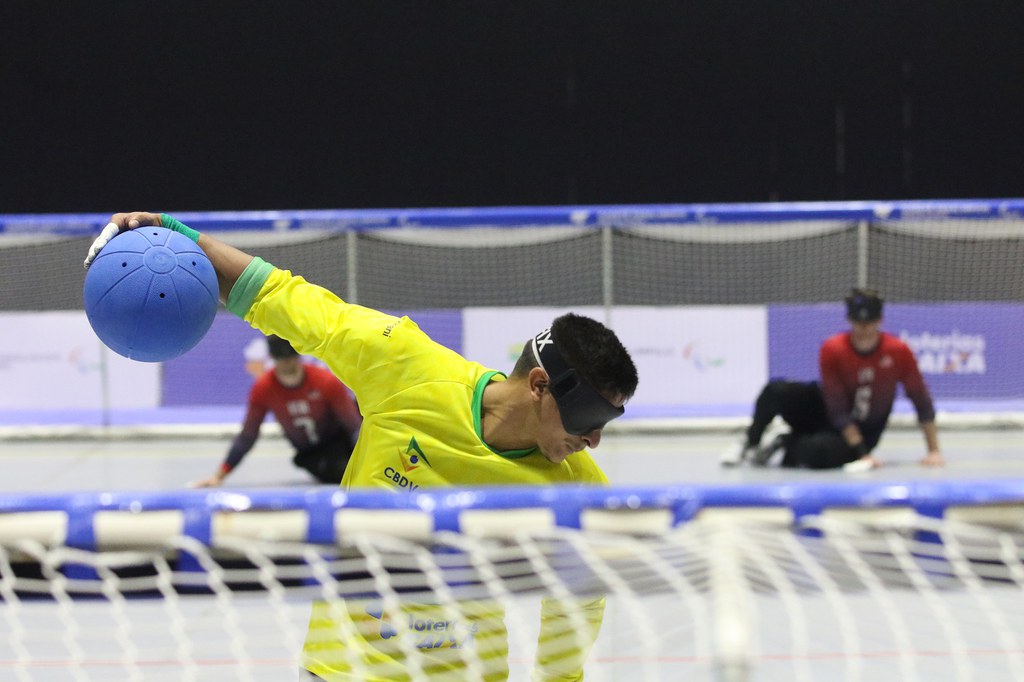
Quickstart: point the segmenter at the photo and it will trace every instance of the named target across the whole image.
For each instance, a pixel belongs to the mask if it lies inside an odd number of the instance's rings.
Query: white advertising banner
[[[11,410],[89,409],[103,407],[103,386],[101,369],[106,362],[108,405],[115,408],[151,408],[160,405],[160,365],[156,363],[140,363],[122,357],[104,347],[90,327],[85,313],[80,311],[0,313],[0,409]]]
[[[640,385],[629,405],[642,414],[671,414],[673,406],[692,408],[704,405],[751,405],[768,378],[767,311],[764,306],[719,306],[667,307],[621,306],[613,309],[610,324],[631,354],[638,369]],[[467,308],[464,313],[464,356],[509,373],[526,341],[550,324],[553,319],[568,310],[555,308]],[[573,308],[578,313],[604,321],[604,308]]]

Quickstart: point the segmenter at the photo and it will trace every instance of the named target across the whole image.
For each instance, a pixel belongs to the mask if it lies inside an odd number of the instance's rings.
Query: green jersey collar
[[[483,440],[482,431],[482,399],[484,390],[494,377],[499,376],[503,379],[507,377],[502,373],[497,371],[489,371],[480,377],[475,387],[473,396],[472,409],[475,430],[478,437],[487,448],[496,454],[507,459],[518,459],[527,456],[534,452],[537,448],[503,451],[496,450]]]

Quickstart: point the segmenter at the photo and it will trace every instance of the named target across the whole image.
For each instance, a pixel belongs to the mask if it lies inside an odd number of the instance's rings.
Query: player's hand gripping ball
[[[113,351],[130,359],[146,362],[160,362],[178,357],[198,344],[212,324],[217,310],[219,289],[216,274],[208,258],[198,245],[183,235],[161,227],[142,227],[117,235],[106,244],[92,262],[87,272],[84,287],[84,302],[88,319],[97,336]]]

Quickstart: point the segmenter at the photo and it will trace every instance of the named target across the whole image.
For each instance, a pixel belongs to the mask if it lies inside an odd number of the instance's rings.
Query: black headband
[[[570,434],[581,436],[603,427],[610,421],[624,414],[624,407],[617,407],[610,402],[568,365],[555,345],[550,329],[546,329],[531,340],[532,351],[539,365],[549,376],[550,390],[558,406],[564,428]]]
[[[855,291],[846,298],[847,316],[850,320],[861,322],[868,322],[880,319],[882,314],[883,301],[877,296],[872,294],[859,291]]]

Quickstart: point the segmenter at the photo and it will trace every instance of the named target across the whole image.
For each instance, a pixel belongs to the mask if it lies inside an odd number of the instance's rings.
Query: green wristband
[[[163,227],[179,233],[185,236],[194,242],[198,242],[200,234],[197,230],[191,228],[165,213],[161,213],[161,223]]]

